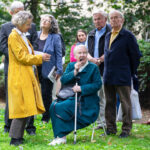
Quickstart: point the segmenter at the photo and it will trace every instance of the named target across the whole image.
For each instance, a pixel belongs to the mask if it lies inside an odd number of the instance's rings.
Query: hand
[[[51,56],[52,55],[46,54],[48,53],[43,53],[42,56],[42,60],[45,61],[49,61]]]
[[[82,60],[81,62],[77,62],[74,67],[75,67],[74,74],[76,76],[78,72],[82,65]]]
[[[60,78],[60,77],[59,73],[58,75],[57,73],[55,77],[56,81]]]
[[[78,70],[80,69],[82,65],[82,61],[78,62],[75,64],[75,69]]]
[[[99,59],[97,59],[97,65],[99,66],[101,64],[101,60]]]
[[[77,85],[76,85],[72,88],[75,93],[77,92],[81,92],[81,87]]]
[[[101,62],[104,62],[104,55],[103,55],[99,58]]]
[[[100,65],[100,63],[99,58],[92,58],[91,61],[92,62],[96,64],[96,65]]]

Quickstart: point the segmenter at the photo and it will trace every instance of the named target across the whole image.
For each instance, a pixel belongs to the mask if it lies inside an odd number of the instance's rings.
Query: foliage
[[[0,88],[3,87],[4,87],[4,70],[0,70]]]
[[[149,68],[150,62],[150,43],[148,42],[146,42],[142,40],[140,41],[138,41],[140,49],[142,53],[143,57],[141,58],[141,62],[139,67],[138,70],[138,75],[140,84],[139,89],[139,91],[143,92],[150,84],[150,66]]]
[[[149,31],[150,25],[150,6],[150,1],[148,0],[118,0],[120,1],[114,0],[108,0],[109,7],[112,8],[120,10],[124,13],[125,19],[125,24],[126,28],[127,28],[132,31],[135,35],[140,35],[141,37],[139,38],[143,38],[145,40],[150,40],[150,29]]]
[[[53,146],[48,146],[48,144],[53,138],[53,133],[51,123],[45,124],[42,123],[41,119],[41,115],[36,116],[35,123],[36,128],[37,128],[36,132],[36,136],[29,136],[25,131],[24,139],[25,137],[25,143],[22,145],[18,147],[11,146],[9,145],[10,139],[9,135],[4,133],[3,127],[4,125],[4,110],[0,108],[0,130],[1,134],[0,143],[0,148],[1,150],[5,150],[7,146],[7,150],[15,150],[13,149],[20,150],[18,149],[27,150],[52,150],[60,150],[58,149],[65,150],[100,150],[98,149],[105,150],[150,150],[149,145],[150,145],[150,141],[149,126],[145,125],[135,124],[133,124],[132,134],[130,137],[123,139],[119,139],[118,136],[120,134],[121,130],[121,123],[117,123],[119,127],[118,128],[118,132],[116,136],[109,136],[105,137],[99,135],[103,134],[103,130],[95,130],[94,141],[90,142],[92,131],[93,126],[92,125],[86,128],[77,131],[77,143],[75,146],[73,143],[73,133],[69,134],[67,137],[67,144],[64,144],[52,147]]]
[[[11,17],[9,13],[7,11],[6,6],[4,3],[3,6],[0,2],[1,6],[0,4],[0,25],[11,20]]]
[[[75,42],[76,34],[77,30],[79,29],[83,29],[88,32],[93,28],[92,19],[91,17],[80,16],[81,10],[80,12],[81,8],[82,10],[81,5],[78,4],[74,5],[69,5],[69,6],[64,3],[55,9],[55,12],[52,13],[57,19],[59,23],[60,30],[64,38],[65,42],[67,45],[73,43],[71,42]]]

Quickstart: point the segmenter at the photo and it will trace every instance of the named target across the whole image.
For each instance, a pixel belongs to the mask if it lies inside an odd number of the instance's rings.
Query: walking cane
[[[75,114],[74,127],[74,144],[76,144],[76,139],[77,135],[76,133],[77,127],[77,105],[78,93],[76,91],[75,96]],[[78,84],[79,79],[80,81],[80,77],[76,77],[76,87]]]

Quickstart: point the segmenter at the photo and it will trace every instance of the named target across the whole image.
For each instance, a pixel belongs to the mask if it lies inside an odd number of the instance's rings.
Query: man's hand
[[[104,55],[103,55],[99,58],[101,62],[104,62]]]
[[[75,93],[77,92],[81,92],[81,87],[77,85],[76,85],[72,88]]]
[[[52,55],[46,54],[48,53],[43,53],[42,56],[42,60],[45,61],[49,61],[51,56]]]

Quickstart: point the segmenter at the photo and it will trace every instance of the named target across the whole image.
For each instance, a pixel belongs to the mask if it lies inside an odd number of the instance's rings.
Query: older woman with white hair
[[[63,86],[64,85],[73,84],[73,91],[76,92],[80,93],[80,102],[78,99],[77,120],[77,129],[80,129],[85,127],[96,121],[97,118],[99,113],[99,98],[97,94],[98,90],[100,89],[102,84],[101,81],[99,70],[96,64],[92,63],[93,62],[88,62],[87,57],[88,52],[87,51],[86,47],[84,45],[80,45],[75,47],[74,52],[75,57],[77,61],[78,62],[73,62],[69,63],[64,73],[61,78],[61,82]],[[50,108],[50,110],[52,125],[55,139],[48,145],[54,145],[59,144],[66,143],[66,135],[73,131],[74,127],[74,123],[75,103],[75,98],[76,97],[72,96],[63,101],[61,98],[59,98],[53,102]],[[80,78],[78,85],[75,85],[76,79],[76,77]]]
[[[42,118],[43,123],[48,123],[50,119],[49,109],[52,101],[52,96],[53,82],[49,79],[49,75],[53,68],[56,68],[56,80],[58,79],[63,72],[62,61],[62,50],[61,37],[60,37],[58,24],[54,16],[47,14],[42,14],[41,17],[40,25],[41,31],[38,32],[38,41],[39,51],[44,52],[46,52],[51,55],[51,58],[49,62],[45,62],[40,66],[38,68],[39,77],[41,85],[42,92],[42,96],[44,104],[46,111],[43,115]]]
[[[50,59],[50,55],[46,53],[41,54],[39,55],[35,55],[33,49],[33,48],[29,41],[26,37],[24,33],[26,33],[29,29],[31,27],[32,19],[33,18],[31,13],[25,11],[21,11],[14,15],[12,19],[12,23],[17,27],[12,30],[12,31],[9,37],[8,42],[9,58],[8,81],[8,94],[9,114],[9,118],[12,119],[12,123],[10,129],[11,145],[18,145],[22,144],[24,140],[23,138],[24,130],[26,123],[27,117],[39,114],[46,112],[43,104],[39,86],[37,77],[36,76],[33,69],[33,65],[38,65],[45,61],[49,61]]]

